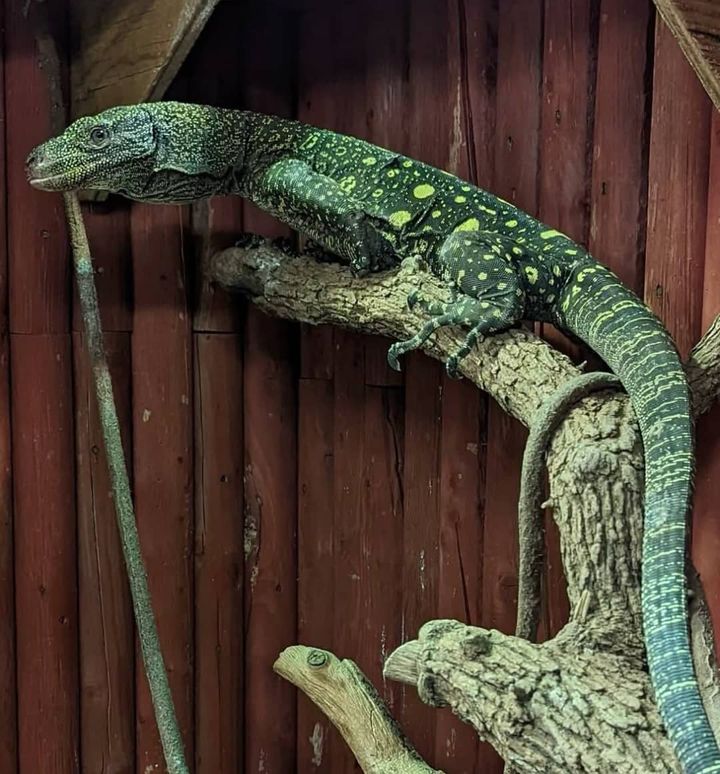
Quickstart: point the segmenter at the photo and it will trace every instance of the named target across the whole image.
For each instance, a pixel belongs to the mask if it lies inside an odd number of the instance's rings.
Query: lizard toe
[[[462,377],[459,371],[459,359],[457,355],[453,355],[448,358],[445,364],[446,373],[450,378],[458,380],[462,378]]]
[[[387,361],[389,365],[393,370],[397,371],[401,371],[401,367],[399,361],[399,355],[402,354],[402,348],[397,343],[390,346],[387,353]]]

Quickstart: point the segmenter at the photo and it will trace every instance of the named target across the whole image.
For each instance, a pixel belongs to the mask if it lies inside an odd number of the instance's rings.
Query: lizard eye
[[[100,148],[104,147],[109,143],[111,135],[109,130],[107,127],[98,125],[92,128],[90,132],[90,140],[93,146]]]

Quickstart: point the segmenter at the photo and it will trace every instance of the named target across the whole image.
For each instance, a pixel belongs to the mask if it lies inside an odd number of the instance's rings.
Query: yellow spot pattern
[[[431,196],[436,192],[433,186],[428,184],[420,184],[414,188],[413,193],[414,197],[419,199],[423,199],[427,198]]]
[[[459,224],[455,229],[455,231],[479,231],[479,222],[477,218],[470,218],[465,221]]]
[[[512,228],[516,227],[518,225],[518,221],[514,219],[512,219],[507,221],[506,220],[505,224],[507,227]]]
[[[431,214],[433,218],[438,218],[441,216],[442,212],[439,210],[433,210]]]
[[[377,160],[374,156],[370,156],[363,159],[363,164],[370,166],[377,164]]]
[[[468,200],[465,196],[459,195],[455,197],[454,201],[457,203],[464,203]]]
[[[357,184],[356,179],[354,175],[350,175],[343,178],[339,181],[339,185],[341,189],[346,193],[351,193],[355,188]]]
[[[565,236],[561,232],[552,229],[541,232],[540,237],[543,239],[550,239],[556,237],[560,237]]]
[[[312,134],[305,140],[304,140],[300,147],[303,149],[311,149],[316,145],[320,138],[320,134]]]
[[[389,222],[396,227],[401,227],[411,220],[412,216],[410,212],[405,210],[402,210],[392,213],[389,218]]]
[[[537,269],[531,266],[527,266],[525,269],[525,273],[527,277],[529,282],[534,285],[538,279],[538,273]]]

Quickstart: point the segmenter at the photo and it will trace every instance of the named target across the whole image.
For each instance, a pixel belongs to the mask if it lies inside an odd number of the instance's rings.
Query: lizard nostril
[[[38,147],[33,150],[29,155],[26,162],[26,166],[30,169],[42,164],[45,158],[45,155],[42,148]]]

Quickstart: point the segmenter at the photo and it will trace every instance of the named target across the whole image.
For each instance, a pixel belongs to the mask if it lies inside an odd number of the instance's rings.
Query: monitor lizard
[[[215,195],[242,195],[346,261],[357,275],[393,266],[408,256],[421,256],[452,291],[449,303],[428,303],[414,293],[409,303],[420,303],[431,318],[413,338],[391,345],[387,360],[397,369],[400,355],[419,346],[441,326],[458,325],[468,329],[462,348],[447,361],[448,373],[456,374],[459,362],[481,338],[526,319],[550,322],[582,339],[600,355],[620,379],[634,406],[643,439],[646,469],[641,592],[644,634],[651,678],[660,712],[681,765],[687,774],[720,773],[720,752],[705,714],[691,658],[688,634],[685,568],[686,528],[694,466],[693,433],[689,393],[679,356],[667,331],[641,300],[580,245],[502,199],[437,168],[355,138],[294,121],[251,112],[172,102],[110,108],[97,116],[78,119],[61,134],[37,147],[27,159],[29,183],[42,190],[99,189],[144,202],[188,202]]]

